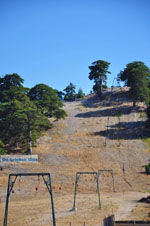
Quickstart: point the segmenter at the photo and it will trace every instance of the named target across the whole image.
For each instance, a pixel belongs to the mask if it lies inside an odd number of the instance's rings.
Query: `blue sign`
[[[37,163],[38,161],[38,155],[1,155],[1,162],[4,163]]]

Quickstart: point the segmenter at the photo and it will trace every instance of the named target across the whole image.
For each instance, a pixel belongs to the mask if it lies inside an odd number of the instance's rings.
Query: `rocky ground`
[[[145,174],[145,170],[144,165],[148,163],[150,158],[149,148],[142,140],[147,139],[149,135],[145,130],[145,122],[144,105],[139,103],[137,107],[133,110],[132,103],[127,99],[128,93],[127,87],[122,89],[117,88],[105,92],[101,100],[94,95],[90,95],[82,100],[64,103],[64,108],[68,115],[65,120],[61,120],[57,122],[53,122],[53,128],[37,141],[37,147],[34,148],[34,154],[39,154],[39,163],[31,164],[18,164],[6,166],[0,173],[0,224],[2,225],[5,203],[8,175],[9,173],[30,172],[51,172],[57,226],[58,225],[85,225],[100,225],[104,217],[114,213],[117,220],[150,220],[149,208],[149,204],[136,202],[140,199],[149,195],[150,189],[150,176]],[[23,178],[21,184],[17,179],[15,187],[10,199],[8,225],[27,225],[31,226],[44,225],[52,225],[50,200],[49,195],[42,181],[38,182],[37,178],[32,178],[28,179]],[[100,169],[110,169],[114,171],[115,187],[116,192],[113,192],[112,179],[109,173],[101,174],[99,180],[102,209],[98,209],[98,197],[96,191],[96,182],[93,176],[81,176],[78,183],[77,194],[76,211],[70,211],[73,206],[74,183],[76,172],[90,171],[97,171]],[[39,186],[37,192],[35,188]]]

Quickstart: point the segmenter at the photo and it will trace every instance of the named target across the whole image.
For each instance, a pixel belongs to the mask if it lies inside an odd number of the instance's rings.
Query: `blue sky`
[[[58,90],[62,90],[71,82],[76,85],[76,90],[82,88],[85,93],[89,93],[94,83],[88,79],[89,71],[88,67],[93,61],[100,60],[104,60],[111,63],[110,67],[111,75],[108,75],[108,85],[111,86],[113,78],[129,63],[133,61],[142,61],[150,68],[150,0],[0,0],[0,76],[10,73],[18,73],[25,81],[24,85],[28,87],[32,87],[37,84],[44,83]]]

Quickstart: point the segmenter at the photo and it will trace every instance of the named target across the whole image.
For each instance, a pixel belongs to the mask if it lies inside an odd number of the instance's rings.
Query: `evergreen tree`
[[[22,86],[24,85],[22,85],[24,81],[18,74],[14,73],[12,74],[7,74],[3,77],[0,77],[0,102],[3,103],[1,102],[6,102],[14,99],[15,98],[17,99],[21,92],[22,93],[26,91],[26,89]]]
[[[108,71],[108,70],[110,63],[107,62],[102,60],[100,60],[93,62],[91,67],[90,65],[89,67],[90,71],[89,75],[89,79],[92,80],[94,80],[94,84],[95,83],[93,87],[93,90],[97,92],[97,93],[101,95],[102,93],[103,88],[103,84],[106,85],[107,75],[108,74],[112,73]]]
[[[76,98],[83,98],[85,95],[82,89],[80,87],[77,94],[76,93]]]
[[[56,94],[56,91],[47,85],[43,84],[39,84],[30,89],[28,96],[29,96],[31,101],[33,101],[37,108],[41,110],[41,113],[48,117],[53,117],[57,119],[64,118],[66,115],[65,111],[62,109],[61,108],[63,107],[63,103],[61,102]]]
[[[1,131],[0,136],[0,140],[8,147],[19,147],[27,149],[28,153],[32,154],[32,148],[36,140],[41,134],[44,131],[52,127],[47,117],[54,117],[57,119],[63,118],[66,114],[64,110],[60,108],[63,106],[63,105],[53,89],[46,85],[42,84],[37,85],[30,90],[22,86],[24,81],[18,74],[8,74],[3,77],[0,77],[0,127]],[[1,145],[1,149],[3,148]]]
[[[44,131],[52,127],[47,117],[54,117],[57,119],[64,117],[66,115],[65,111],[61,107],[63,106],[62,103],[56,95],[56,92],[51,88],[45,85],[41,84],[36,86],[30,90],[30,92],[28,88],[23,87],[23,79],[19,75],[15,74],[10,74],[0,78],[0,125],[1,131],[0,136],[0,140],[5,143],[7,147],[19,147],[26,148],[31,155],[32,151],[32,148],[37,138],[41,135],[42,131]]]
[[[75,85],[72,84],[74,83],[71,83],[64,89],[65,93],[64,100],[70,100],[68,101],[72,100],[70,101],[75,100],[75,94],[76,96],[75,87],[76,89]]]
[[[138,62],[134,62],[127,64],[127,65],[123,72],[122,70],[118,76],[121,81],[124,81],[126,85],[130,87],[129,94],[130,97],[133,101],[133,106],[137,105],[136,104],[136,101],[143,101],[146,103],[148,103],[150,98],[150,88],[149,90],[150,82],[150,70],[143,62],[137,61]]]
[[[55,90],[57,97],[58,95],[59,100],[63,100],[64,99],[63,96],[64,98],[65,93],[61,91],[58,91],[56,88]]]
[[[32,147],[37,138],[40,136],[42,131],[51,128],[49,120],[43,115],[29,99],[25,94],[21,101],[15,99],[9,102],[2,103],[0,106],[0,126],[1,130],[0,139],[6,144],[13,147],[17,147],[18,146],[23,148],[27,148],[28,151],[31,155],[32,151]]]

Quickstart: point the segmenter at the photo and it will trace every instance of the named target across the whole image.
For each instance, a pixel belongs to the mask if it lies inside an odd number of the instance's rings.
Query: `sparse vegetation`
[[[142,139],[142,140],[146,147],[150,150],[150,138],[144,138],[146,139]]]
[[[140,118],[145,118],[145,113],[140,113],[140,117],[139,115]]]
[[[121,106],[112,105],[110,106],[101,106],[101,100],[96,95],[92,95],[81,100],[70,103],[66,102],[64,108],[68,115],[64,120],[56,121],[52,118],[53,125],[52,129],[46,131],[45,136],[38,138],[37,146],[33,149],[35,153],[39,155],[39,163],[32,167],[25,164],[14,164],[14,171],[26,171],[27,169],[33,172],[45,172],[45,170],[52,173],[52,185],[56,187],[53,190],[55,211],[57,212],[56,219],[57,225],[67,225],[69,221],[74,225],[80,225],[84,220],[87,224],[96,225],[106,216],[114,211],[115,216],[131,214],[132,217],[133,200],[138,200],[143,196],[148,194],[144,193],[149,189],[149,184],[145,170],[142,166],[146,165],[149,155],[147,151],[147,146],[143,147],[142,135],[144,132],[144,119],[140,120],[140,112],[137,107],[134,112],[130,111],[132,103],[125,99]],[[37,193],[30,191],[37,186],[38,180],[35,181],[29,181],[29,188],[26,181],[22,183],[16,183],[15,192],[12,196],[9,212],[9,221],[14,225],[30,225],[36,225],[43,224],[48,225],[50,217],[49,200],[41,182]],[[78,204],[78,209],[75,213],[69,211],[72,207],[73,201],[74,181],[76,172],[81,171],[96,171],[99,169],[113,169],[116,188],[116,192],[112,194],[111,178],[107,176],[100,178],[100,189],[102,201],[102,210],[99,210],[94,177],[91,181],[85,179],[84,183],[79,183],[79,192],[77,196]],[[6,173],[10,173],[10,169],[5,169],[5,175],[1,174],[0,179],[2,199],[1,208],[4,208],[4,196],[6,189],[7,182]],[[107,145],[104,145],[107,134],[107,118],[109,115],[109,135]],[[111,95],[112,101],[116,98],[115,94],[121,91],[116,89]],[[140,214],[136,215],[140,221],[145,214],[141,211],[143,215]],[[118,124],[118,115],[115,113],[121,113],[120,124]],[[0,211],[0,220],[3,219],[3,211]],[[105,97],[108,93],[108,91],[102,94],[105,102]],[[118,136],[122,142],[118,148]],[[123,87],[124,92],[120,96],[125,94],[128,89]],[[123,166],[125,173],[125,180],[123,176]],[[118,112],[119,108],[123,112]],[[112,116],[112,111],[116,114]],[[60,185],[62,190],[59,192]],[[128,205],[131,209],[126,208]],[[20,217],[16,216],[17,212]],[[4,176],[6,181],[3,181]],[[128,181],[132,187],[127,183]]]

